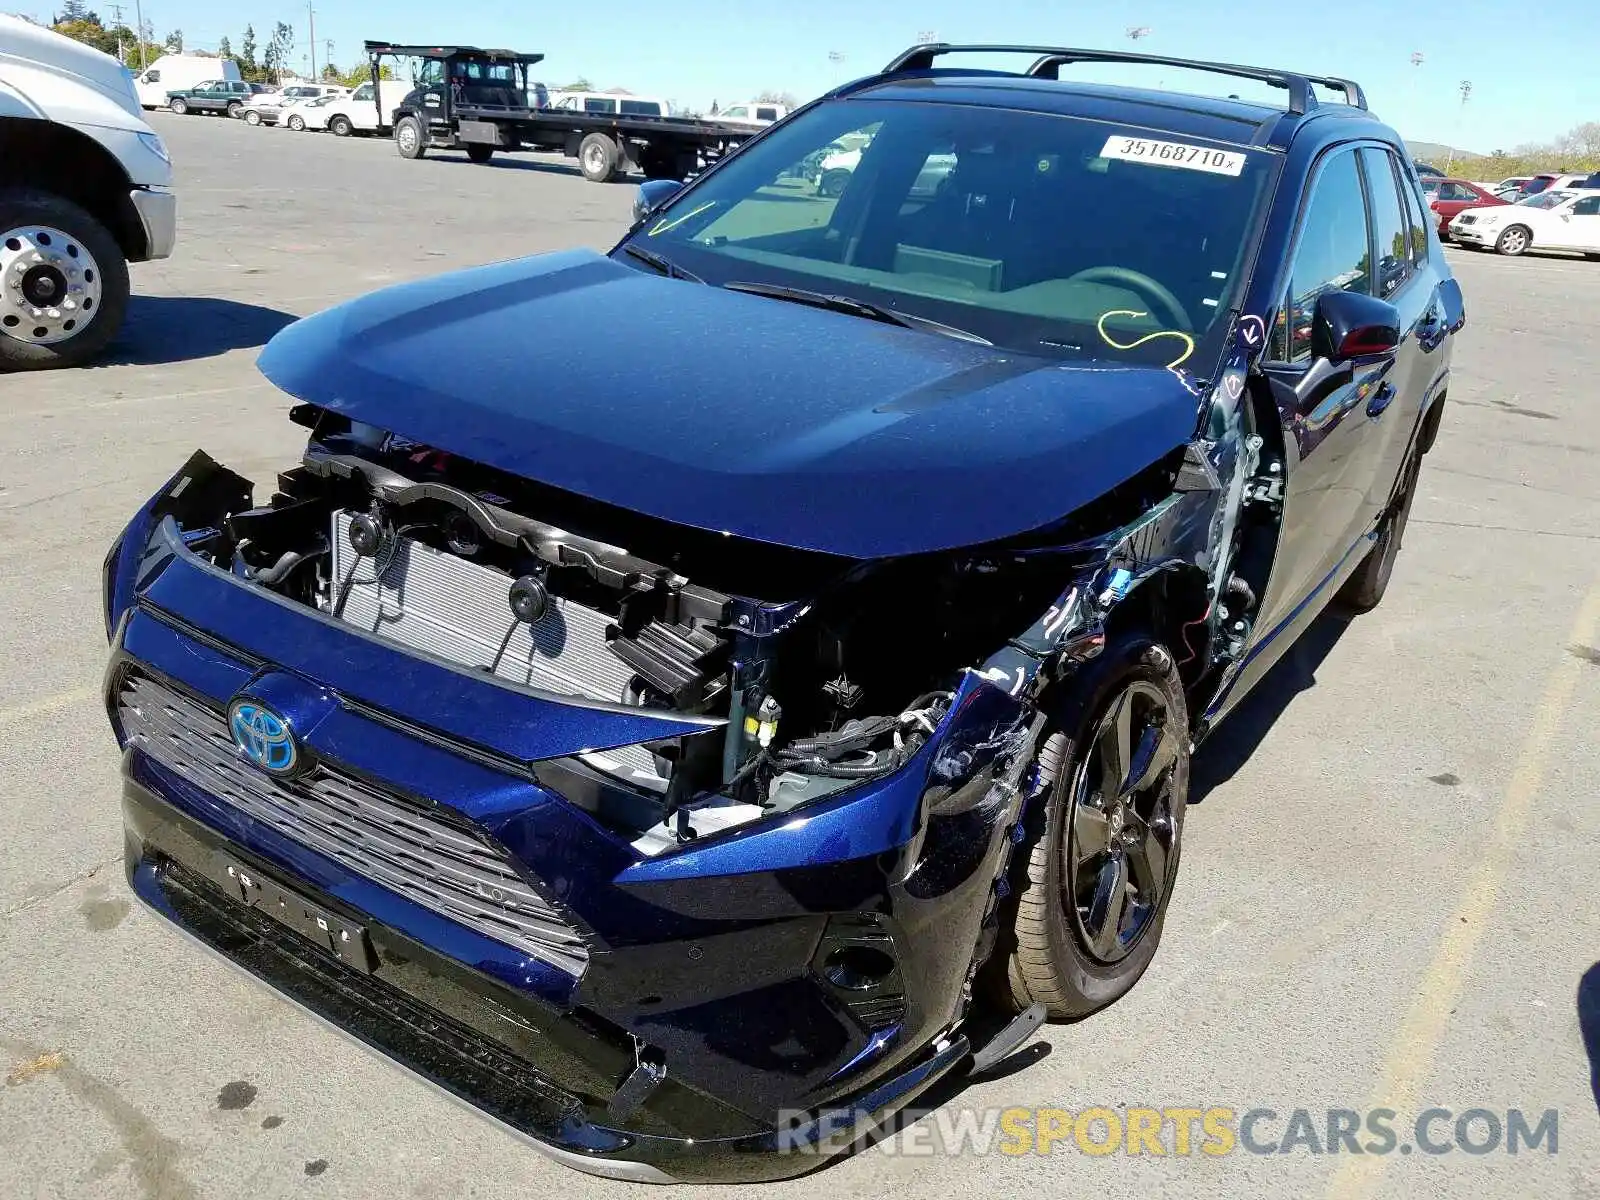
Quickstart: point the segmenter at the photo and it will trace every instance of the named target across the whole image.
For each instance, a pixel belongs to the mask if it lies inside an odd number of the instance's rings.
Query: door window
[[[1289,290],[1274,331],[1272,357],[1281,361],[1309,361],[1311,354],[1311,330],[1318,298],[1325,292],[1339,290],[1371,294],[1368,230],[1365,201],[1355,152],[1346,150],[1327,158],[1313,185],[1311,199],[1305,211],[1290,277]]]
[[[1571,209],[1571,216],[1595,216],[1600,215],[1600,196],[1591,196],[1578,200]]]
[[[1371,200],[1370,214],[1374,238],[1376,294],[1386,300],[1394,295],[1411,276],[1411,268],[1406,227],[1389,152],[1383,149],[1365,148],[1360,151]]]
[[[150,84],[160,83],[161,78],[161,74],[159,70],[154,69],[147,72],[143,81]]]
[[[1417,189],[1407,172],[1402,169],[1397,174],[1401,193],[1406,205],[1409,228],[1410,258],[1414,268],[1426,261],[1428,252],[1428,233],[1429,217],[1418,194]]]

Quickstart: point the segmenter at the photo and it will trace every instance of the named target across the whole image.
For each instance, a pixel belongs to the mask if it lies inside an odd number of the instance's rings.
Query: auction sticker
[[[1148,163],[1156,165],[1182,168],[1239,177],[1245,164],[1245,156],[1242,152],[1227,151],[1189,144],[1116,135],[1108,138],[1100,157]]]

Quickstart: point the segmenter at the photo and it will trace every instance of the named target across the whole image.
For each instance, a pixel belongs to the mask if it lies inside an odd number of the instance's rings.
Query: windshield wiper
[[[623,252],[651,267],[667,277],[680,279],[695,283],[703,283],[704,280],[653,251],[631,244],[623,246]]]
[[[782,285],[736,281],[721,285],[730,290],[808,305],[911,329],[934,333],[987,346],[994,345],[991,341],[971,332],[928,318],[899,312],[864,300],[842,295],[824,293]]]

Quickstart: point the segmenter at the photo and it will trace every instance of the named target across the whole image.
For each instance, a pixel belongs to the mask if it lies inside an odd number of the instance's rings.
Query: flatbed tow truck
[[[715,121],[676,117],[595,113],[530,105],[528,68],[544,59],[544,54],[461,46],[398,45],[369,40],[364,43],[370,61],[380,130],[390,129],[400,155],[419,160],[431,149],[463,149],[474,163],[489,163],[496,151],[559,152],[576,159],[586,180],[605,183],[633,171],[651,179],[683,180],[763,131]],[[413,88],[392,112],[384,112],[377,85],[385,58],[420,60]]]

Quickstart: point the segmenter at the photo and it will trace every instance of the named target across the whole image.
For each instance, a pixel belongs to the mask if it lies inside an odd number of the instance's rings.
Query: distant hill
[[[1452,156],[1452,148],[1448,145],[1429,142],[1406,140],[1405,145],[1414,161],[1429,163],[1442,169],[1445,163]],[[1481,157],[1478,153],[1455,147],[1453,153],[1456,158],[1470,158]]]

